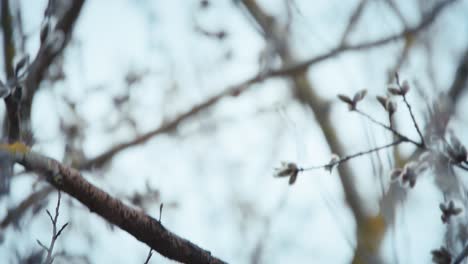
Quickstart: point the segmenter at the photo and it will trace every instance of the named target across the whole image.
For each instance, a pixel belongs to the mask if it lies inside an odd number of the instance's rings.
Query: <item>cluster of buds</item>
[[[434,263],[439,264],[451,264],[452,262],[452,257],[449,251],[444,247],[440,247],[440,249],[431,251],[433,264]]]
[[[447,223],[449,220],[451,216],[455,216],[461,213],[463,209],[455,207],[454,203],[455,202],[451,201],[446,204],[441,203],[439,206],[439,207],[442,212],[442,214],[441,219],[443,223]]]
[[[418,173],[418,168],[417,163],[413,162],[409,162],[402,168],[397,168],[391,171],[390,176],[391,180],[394,181],[400,180],[403,186],[407,184],[412,188],[415,186]]]
[[[352,111],[356,110],[357,104],[360,101],[366,96],[367,92],[368,91],[364,89],[355,93],[352,99],[351,98],[347,96],[342,94],[338,94],[338,98],[343,102],[347,104],[350,111]]]
[[[275,173],[274,176],[277,177],[289,177],[289,184],[291,185],[295,183],[298,173],[302,170],[295,163],[291,162],[282,162],[280,167],[275,169]]]
[[[400,86],[399,82],[397,78],[397,83],[388,85],[388,92],[393,95],[400,96],[405,96],[409,90],[410,88],[408,81],[405,80]]]
[[[405,80],[400,86],[398,75],[396,75],[396,83],[392,83],[388,85],[387,89],[388,93],[389,96],[377,96],[376,98],[383,108],[388,112],[390,117],[396,112],[397,108],[397,104],[391,98],[392,94],[394,96],[405,96],[408,92],[410,89],[409,83]]]

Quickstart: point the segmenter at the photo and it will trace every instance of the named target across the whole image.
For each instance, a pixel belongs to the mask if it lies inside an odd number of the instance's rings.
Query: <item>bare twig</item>
[[[421,141],[421,144],[424,148],[425,144],[425,141],[418,124],[413,113],[411,105],[408,102],[406,97],[406,93],[402,93],[401,96],[402,96],[405,103],[409,112],[416,130],[419,136]],[[395,73],[396,84],[397,84],[400,89],[401,91],[402,89],[401,84],[400,82],[398,73]]]
[[[404,142],[408,142],[408,141],[401,138],[401,139],[398,140],[385,145],[376,147],[365,151],[358,152],[354,154],[346,156],[330,163],[329,163],[322,165],[307,167],[303,168],[299,168],[300,171],[306,171],[318,169],[323,169],[325,168],[337,166],[341,164],[354,158],[375,152],[394,146],[398,145]]]
[[[153,253],[153,249],[151,247],[148,253],[147,257],[144,263],[144,264],[148,264],[151,258]]]
[[[468,255],[468,243],[463,249],[461,253],[456,257],[453,263],[456,264],[461,264],[463,261]]]
[[[159,221],[161,224],[161,220],[163,207],[164,204],[162,202],[159,209]]]
[[[334,48],[328,52],[300,63],[279,70],[273,71],[268,75],[273,76],[281,76],[288,75],[293,73],[302,71],[306,69],[312,65],[344,52],[364,50],[381,46],[399,40],[403,38],[408,34],[416,34],[428,27],[442,11],[446,8],[451,4],[455,3],[458,0],[450,0],[448,1],[442,1],[435,6],[427,15],[425,15],[419,24],[413,27],[406,29],[399,33],[388,36],[378,40],[360,43],[361,44],[349,45],[339,45],[338,47]]]
[[[348,37],[355,27],[358,21],[361,16],[365,6],[367,2],[367,0],[361,0],[356,7],[351,15],[347,24],[344,32],[342,35],[341,40],[340,42],[342,46],[345,45]]]
[[[358,109],[354,110],[354,111],[370,120],[372,122],[388,130],[401,139],[401,140],[409,142],[415,145],[416,147],[421,148],[426,148],[422,144],[415,141],[403,135],[399,132],[394,129],[393,127],[386,125],[379,121],[375,119],[371,116],[366,113],[361,111]]]
[[[61,198],[61,193],[59,189],[58,194],[58,196],[57,203],[55,211],[55,215],[53,217],[49,210],[46,210],[47,213],[52,223],[53,228],[52,233],[52,237],[49,246],[47,247],[42,243],[38,240],[37,241],[38,244],[47,252],[47,256],[45,262],[45,263],[50,264],[54,262],[53,252],[55,244],[58,238],[61,234],[63,230],[67,227],[69,223],[68,222],[63,225],[60,229],[57,228],[59,213]]]

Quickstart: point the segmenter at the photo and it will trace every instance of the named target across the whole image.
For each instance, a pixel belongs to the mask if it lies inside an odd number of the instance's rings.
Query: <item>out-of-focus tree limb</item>
[[[32,104],[36,91],[38,90],[46,72],[57,56],[61,55],[71,38],[74,25],[82,9],[85,0],[72,0],[69,9],[64,14],[57,23],[53,31],[63,33],[64,41],[57,49],[52,48],[51,46],[44,43],[41,45],[37,54],[30,66],[24,83],[25,88],[24,95],[21,105],[21,110],[20,114],[22,123],[26,124],[27,127],[20,132],[27,134],[23,138],[27,143],[31,143],[30,127],[31,110]]]
[[[49,186],[42,189],[31,194],[18,205],[13,208],[8,210],[7,214],[4,218],[0,223],[0,229],[4,229],[13,223],[17,222],[31,206],[35,204],[39,201],[41,201],[47,197],[55,188]]]
[[[346,42],[349,36],[355,27],[359,19],[360,18],[365,6],[368,2],[367,0],[361,0],[354,10],[351,16],[350,17],[345,29],[344,33],[343,33],[340,41],[341,45],[345,45]]]
[[[10,10],[9,0],[2,0],[1,5],[1,19],[3,34],[3,47],[4,65],[6,77],[5,83],[8,85],[8,81],[14,79],[14,67],[13,62],[15,55],[15,46],[13,32],[13,22]],[[2,130],[6,132],[7,138],[9,142],[14,142],[20,139],[20,125],[19,106],[18,102],[14,99],[12,95],[10,95],[5,98],[6,110],[6,118],[4,124],[6,127]]]
[[[264,76],[256,76],[238,85],[235,85],[209,98],[203,102],[194,106],[187,111],[180,114],[172,120],[165,122],[157,128],[126,142],[118,144],[99,155],[82,163],[78,168],[82,170],[87,170],[100,168],[112,159],[117,154],[126,149],[142,144],[146,142],[155,136],[172,131],[177,128],[178,125],[204,110],[205,110],[217,103],[221,99],[227,96],[237,96],[249,88],[249,86],[257,82],[264,80]]]
[[[18,151],[3,147],[0,151],[11,156],[16,162],[22,165],[28,170],[35,172],[56,188],[67,193],[75,199],[79,201],[91,211],[99,215],[107,221],[119,227],[158,252],[162,255],[170,259],[185,263],[198,263],[203,264],[210,263],[226,263],[221,260],[212,256],[210,252],[203,249],[185,239],[180,237],[166,229],[160,222],[139,210],[129,207],[99,188],[90,183],[75,169],[68,167],[53,159],[31,151]]]
[[[181,123],[217,103],[218,101],[227,96],[236,96],[248,89],[250,85],[263,81],[270,78],[287,76],[307,70],[311,66],[319,63],[345,52],[356,51],[361,51],[382,46],[401,39],[405,38],[407,32],[412,32],[416,33],[426,28],[442,10],[452,0],[440,5],[436,6],[430,16],[423,18],[421,22],[414,28],[373,41],[370,41],[352,45],[340,46],[322,54],[309,59],[303,62],[288,65],[276,70],[270,70],[263,74],[252,77],[244,81],[237,85],[234,85],[198,104],[157,128],[133,139],[126,142],[120,143],[99,155],[84,162],[79,168],[88,170],[92,168],[99,168],[111,160],[115,155],[128,148],[140,145],[155,136],[160,134],[169,132],[176,128]],[[323,101],[321,109],[323,109],[326,105]],[[261,21],[268,21],[268,19],[264,19]],[[332,126],[329,131],[333,131]]]
[[[61,53],[71,37],[71,32],[74,24],[81,10],[84,0],[71,1],[69,8],[59,19],[53,30],[53,34],[61,33],[64,38],[58,47],[49,41],[43,41],[35,58],[25,71],[26,77],[19,78],[15,72],[15,67],[13,61],[15,56],[14,29],[13,20],[10,11],[9,0],[1,0],[1,23],[3,31],[3,42],[4,64],[7,79],[4,81],[11,91],[10,95],[5,98],[6,110],[6,116],[3,128],[7,138],[8,142],[13,143],[19,141],[32,145],[33,139],[31,128],[31,108],[34,95],[48,68],[55,58]],[[9,191],[9,176],[4,173],[0,172],[0,191],[4,193]]]
[[[449,98],[454,102],[458,101],[457,99],[459,98],[464,89],[466,89],[467,85],[468,73],[468,47],[465,51],[463,56],[456,70],[455,76],[451,86],[450,87],[448,94]]]
[[[53,30],[54,32],[63,34],[64,38],[63,42],[58,48],[46,41],[42,43],[36,56],[29,67],[28,67],[25,80],[21,80],[22,84],[24,85],[20,102],[14,99],[12,95],[8,96],[5,100],[7,110],[6,129],[9,142],[13,142],[22,140],[29,144],[32,144],[32,135],[30,129],[31,105],[35,94],[48,68],[57,56],[61,54],[64,49],[71,38],[73,26],[79,15],[85,0],[75,0],[70,2],[69,8],[59,20]],[[1,20],[3,31],[4,63],[6,72],[7,80],[13,80],[15,76],[13,61],[15,56],[14,27],[8,0],[2,0]]]
[[[404,38],[409,34],[417,34],[432,24],[440,13],[446,8],[458,0],[450,0],[448,1],[442,1],[439,3],[428,13],[422,19],[417,25],[403,30],[399,33],[394,34],[374,41],[369,41],[357,44],[341,45],[341,44],[327,52],[323,54],[293,65],[287,66],[279,70],[270,72],[271,77],[288,75],[305,70],[312,65],[330,58],[342,53],[350,51],[369,50],[367,49],[379,47]]]

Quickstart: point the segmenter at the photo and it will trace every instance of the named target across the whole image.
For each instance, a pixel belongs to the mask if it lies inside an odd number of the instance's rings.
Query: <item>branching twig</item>
[[[409,142],[413,144],[419,148],[425,148],[425,146],[403,135],[399,132],[394,129],[393,127],[386,125],[379,121],[375,119],[371,116],[366,113],[359,110],[360,109],[355,109],[354,111],[370,120],[372,122],[388,130],[401,139],[401,140]]]
[[[288,75],[305,70],[312,65],[330,58],[341,53],[352,51],[367,50],[365,49],[375,48],[404,38],[409,34],[416,34],[428,27],[443,10],[451,4],[455,3],[458,0],[450,0],[448,1],[442,1],[435,6],[432,10],[425,15],[419,24],[413,27],[405,29],[401,32],[378,40],[360,43],[361,44],[349,45],[341,45],[323,54],[294,65],[278,70],[270,72],[268,75],[272,77]]]
[[[38,240],[37,241],[37,242],[47,253],[46,261],[45,262],[46,264],[50,264],[54,261],[53,252],[53,251],[56,241],[61,234],[63,230],[67,227],[69,223],[68,222],[63,225],[60,229],[57,228],[57,224],[59,215],[60,204],[61,200],[61,193],[59,189],[58,194],[58,198],[54,216],[53,217],[49,210],[46,210],[47,213],[52,223],[53,228],[51,241],[48,247],[47,247],[42,243]]]

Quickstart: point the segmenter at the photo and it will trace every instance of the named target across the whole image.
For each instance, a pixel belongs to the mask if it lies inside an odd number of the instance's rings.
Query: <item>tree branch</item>
[[[449,0],[447,1],[442,1],[435,6],[428,14],[423,17],[419,24],[413,27],[405,29],[399,33],[388,36],[378,40],[365,42],[353,45],[339,45],[328,52],[323,54],[288,67],[273,71],[268,76],[274,77],[288,75],[305,70],[312,65],[323,61],[344,52],[365,50],[382,46],[404,38],[409,34],[417,34],[433,23],[438,15],[446,8],[458,0]]]
[[[168,122],[164,123],[159,127],[135,138],[125,142],[116,145],[110,149],[95,157],[84,162],[79,167],[80,170],[87,170],[100,168],[112,159],[118,153],[131,147],[137,146],[146,142],[155,136],[172,131],[177,128],[178,125],[206,109],[207,109],[217,103],[218,101],[227,96],[237,96],[246,90],[247,90],[250,85],[264,80],[263,76],[258,75],[256,76],[241,83],[242,84],[235,85],[209,98],[203,102],[194,106],[190,109],[177,116],[177,117]]]
[[[145,243],[165,257],[181,262],[188,263],[225,263],[221,260],[212,256],[210,252],[202,249],[196,245],[185,239],[180,237],[166,229],[160,222],[136,209],[131,208],[99,188],[90,183],[75,169],[65,166],[56,160],[42,155],[38,153],[28,151],[24,152],[12,151],[5,148],[0,148],[0,152],[3,152],[9,155],[17,162],[21,164],[27,169],[35,172],[45,177],[48,182],[56,188],[65,192],[79,201],[91,211],[103,217],[106,221],[115,225],[126,231],[137,239]]]
[[[13,23],[10,9],[9,0],[2,0],[1,5],[1,20],[3,32],[3,46],[4,64],[6,77],[5,84],[8,85],[9,81],[14,80],[14,67],[13,62],[15,55],[15,47],[13,31]],[[19,106],[18,101],[14,99],[11,94],[4,99],[6,106],[6,118],[4,124],[6,127],[2,128],[6,133],[9,142],[12,143],[20,139],[20,125]]]
[[[0,229],[4,229],[13,223],[17,222],[24,214],[27,210],[29,208],[33,205],[47,197],[54,189],[53,187],[49,186],[42,189],[31,194],[23,200],[20,204],[13,208],[8,210],[7,214],[0,223]]]
[[[448,94],[452,101],[456,102],[459,97],[467,85],[468,73],[468,47],[467,47],[461,60],[456,70],[455,76],[451,86],[449,90]]]
[[[23,140],[29,144],[32,142],[32,137],[30,129],[31,108],[34,97],[49,67],[53,62],[63,51],[71,39],[73,27],[81,11],[84,1],[85,0],[72,0],[69,9],[60,19],[53,30],[55,32],[61,32],[64,36],[64,43],[57,48],[59,49],[53,49],[46,41],[42,43],[36,56],[29,67],[26,78],[24,82],[25,89],[23,98],[20,109],[21,121],[28,126],[25,130],[21,131],[24,135]]]

